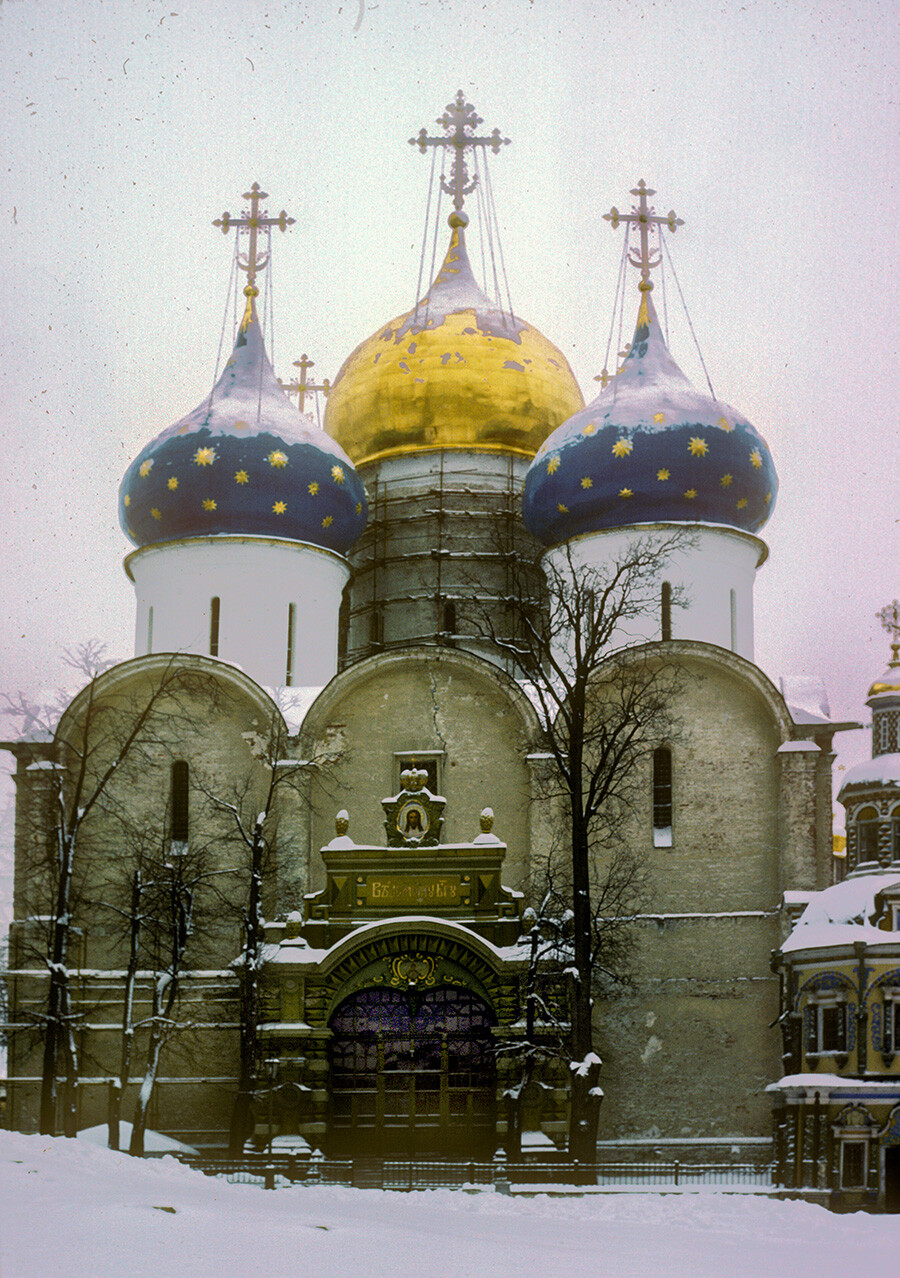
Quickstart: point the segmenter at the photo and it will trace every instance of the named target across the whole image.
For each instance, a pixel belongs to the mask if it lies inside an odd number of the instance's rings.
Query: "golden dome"
[[[883,674],[871,685],[868,694],[868,698],[874,698],[884,694],[895,694],[900,693],[900,643],[892,643],[892,658]]]
[[[465,213],[450,216],[452,234],[448,253],[429,293],[411,311],[388,324],[363,343],[346,359],[332,386],[326,405],[325,428],[357,464],[390,455],[447,448],[513,452],[530,458],[550,432],[584,405],[583,399],[565,356],[533,327],[496,307],[475,283],[464,242]]]

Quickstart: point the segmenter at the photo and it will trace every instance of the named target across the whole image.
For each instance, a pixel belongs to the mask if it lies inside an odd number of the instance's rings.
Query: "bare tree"
[[[48,974],[46,1008],[40,1019],[43,1038],[39,1124],[41,1134],[55,1134],[60,1097],[59,1078],[63,1074],[63,1129],[66,1135],[75,1135],[78,1058],[77,1028],[80,1012],[73,1007],[69,964],[82,867],[82,848],[99,818],[122,800],[118,780],[172,736],[178,722],[186,722],[189,713],[181,701],[199,676],[192,663],[174,657],[144,675],[137,687],[103,673],[103,647],[92,643],[68,657],[71,664],[91,678],[54,725],[54,708],[49,714],[23,697],[7,700],[7,713],[18,719],[28,739],[42,741],[40,762],[47,778],[46,809],[35,814],[43,829],[35,831],[36,863],[30,867],[30,914],[42,923],[46,949],[41,958]],[[93,673],[86,666],[94,661]]]
[[[239,1156],[250,1133],[252,1104],[259,1088],[259,1025],[261,1018],[261,976],[264,964],[265,919],[263,913],[263,886],[266,869],[277,847],[280,796],[285,790],[298,790],[311,762],[290,759],[288,734],[281,714],[275,711],[266,729],[247,741],[252,757],[261,767],[233,779],[229,793],[211,781],[198,782],[211,806],[228,817],[232,832],[232,847],[237,849],[242,897],[241,903],[242,945],[236,968],[239,993],[240,1053],[238,1084],[230,1125],[229,1151],[233,1157]]]
[[[592,1010],[596,978],[603,973],[614,979],[623,958],[626,939],[621,924],[613,924],[639,887],[634,859],[622,837],[625,822],[632,812],[648,752],[672,734],[670,707],[679,676],[662,642],[626,646],[628,634],[649,616],[659,615],[660,578],[666,561],[689,543],[689,535],[677,531],[671,535],[639,537],[602,566],[580,564],[568,545],[544,556],[542,563],[548,592],[542,601],[528,591],[514,592],[507,601],[513,615],[512,638],[500,636],[485,622],[485,632],[527,683],[542,720],[549,764],[546,799],[559,806],[568,870],[565,885],[570,922],[570,1026],[568,1037],[571,1079],[569,1154],[574,1161],[594,1161],[601,1092]],[[565,882],[557,875],[557,890]]]
[[[158,1077],[162,1051],[175,1033],[185,1028],[185,1022],[177,1015],[186,963],[186,954],[196,929],[198,890],[210,872],[205,865],[203,856],[186,852],[173,855],[153,867],[152,877],[145,882],[142,875],[139,908],[145,949],[150,953],[152,964],[151,1008],[149,1016],[126,1027],[122,1045],[136,1030],[147,1029],[147,1042],[142,1081],[135,1104],[129,1150],[130,1155],[143,1156],[148,1113]]]

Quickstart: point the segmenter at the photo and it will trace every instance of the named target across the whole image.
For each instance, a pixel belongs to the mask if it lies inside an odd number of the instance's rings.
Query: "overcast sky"
[[[274,364],[283,378],[303,351],[331,378],[356,344],[414,302],[430,163],[406,140],[434,121],[461,86],[486,122],[513,140],[490,165],[514,309],[565,351],[588,400],[596,393],[613,303],[622,237],[601,216],[643,178],[685,222],[669,245],[716,394],[746,413],[771,445],[781,484],[776,511],[763,533],[772,551],[756,582],[757,661],[768,674],[819,673],[839,718],[868,719],[864,692],[889,655],[875,612],[899,593],[898,334],[898,27],[895,3],[679,0],[389,0],[304,3],[254,0],[0,0],[0,100],[5,136],[0,192],[3,241],[0,512],[4,573],[1,688],[33,691],[58,681],[62,646],[97,636],[122,658],[132,654],[133,593],[120,564],[129,546],[116,521],[116,493],[122,473],[143,444],[195,406],[209,389],[220,342],[231,246],[210,224],[256,180],[297,222],[274,246]],[[696,383],[703,378],[689,344],[673,331],[673,355]],[[868,754],[867,737],[850,739],[843,763]]]

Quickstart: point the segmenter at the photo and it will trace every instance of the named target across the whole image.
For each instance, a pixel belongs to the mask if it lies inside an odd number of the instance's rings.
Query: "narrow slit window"
[[[186,845],[189,835],[189,767],[186,761],[178,760],[172,764],[171,775],[171,843]]]
[[[152,604],[148,610],[147,633],[147,654],[152,653],[153,649],[153,632],[154,610]]]
[[[220,597],[212,597],[210,612],[210,630],[209,651],[211,656],[218,656],[219,652],[220,605]]]
[[[288,607],[287,630],[286,675],[285,684],[290,687],[293,682],[296,615],[296,606],[293,602]]]
[[[653,816],[653,842],[655,847],[672,847],[673,808],[672,753],[670,747],[662,746],[653,751],[653,771],[652,794]]]
[[[670,582],[664,581],[661,588],[661,636],[663,641],[668,641],[672,639],[672,587]]]
[[[737,651],[737,599],[735,589],[730,589],[730,646],[732,651]]]
[[[456,604],[452,601],[446,601],[443,606],[443,623],[442,628],[444,632],[455,635],[457,623]]]
[[[384,638],[383,612],[380,606],[376,605],[370,614],[369,622],[370,636],[370,644],[379,646],[383,644]]]

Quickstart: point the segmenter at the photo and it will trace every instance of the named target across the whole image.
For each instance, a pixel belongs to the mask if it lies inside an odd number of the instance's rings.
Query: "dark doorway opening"
[[[336,1157],[407,1157],[429,1155],[477,1159],[490,1157],[494,1153],[496,1070],[491,1029],[496,1020],[487,1004],[474,993],[458,987],[442,986],[427,990],[365,989],[342,1002],[331,1021],[331,1120],[329,1126],[329,1152]]]
[[[886,1147],[884,1152],[885,1188],[885,1208],[886,1212],[900,1213],[900,1145]]]

